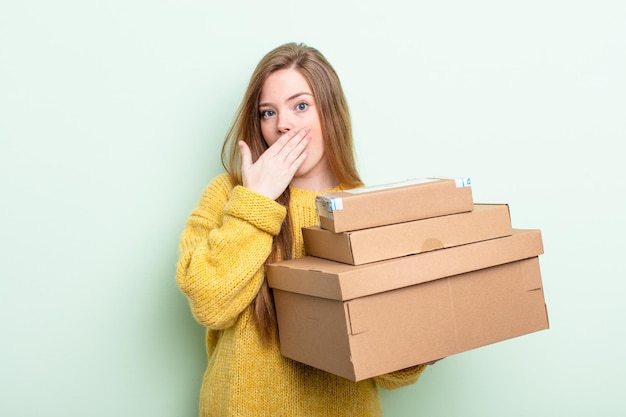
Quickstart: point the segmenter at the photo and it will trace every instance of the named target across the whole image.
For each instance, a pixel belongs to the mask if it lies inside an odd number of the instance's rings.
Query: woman
[[[317,223],[314,201],[317,194],[362,186],[356,169],[348,107],[337,75],[323,55],[311,47],[290,43],[274,49],[261,60],[253,74],[234,123],[227,135],[222,151],[222,160],[227,173],[218,176],[209,184],[188,221],[181,238],[177,278],[178,285],[188,298],[194,317],[207,328],[207,349],[209,361],[203,380],[200,399],[200,416],[378,416],[382,415],[377,385],[390,389],[414,383],[426,366],[422,365],[356,383],[283,357],[279,350],[275,310],[264,272],[267,263],[304,255],[301,227]]]

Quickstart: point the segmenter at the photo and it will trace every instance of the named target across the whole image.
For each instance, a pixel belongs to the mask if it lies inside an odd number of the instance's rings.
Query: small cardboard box
[[[321,228],[335,232],[343,232],[445,215],[471,211],[473,207],[473,201],[470,183],[470,179],[455,179],[423,178],[390,184],[360,188],[319,195],[316,199],[316,206]]]
[[[538,257],[543,251],[540,230],[514,230],[510,236],[358,266],[353,266],[309,256],[268,265],[269,286],[273,288],[278,321],[281,351],[284,356],[354,381],[358,381],[448,356],[482,346],[548,328],[548,320],[543,293]]]
[[[306,254],[353,265],[357,265],[421,253],[427,251],[461,245],[511,235],[512,229],[508,205],[504,204],[475,204],[472,211],[389,225],[347,232],[336,233],[323,229],[319,226],[306,227],[302,229]]]

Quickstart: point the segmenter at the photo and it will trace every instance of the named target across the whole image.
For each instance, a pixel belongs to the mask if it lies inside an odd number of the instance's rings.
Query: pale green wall
[[[429,369],[415,386],[382,394],[386,416],[614,416],[626,414],[622,396],[626,372],[624,235],[624,157],[616,148],[626,141],[626,6],[622,0],[556,1],[310,1],[239,2],[190,0],[2,1],[0,5],[0,316],[0,415],[9,417],[60,416],[196,416],[197,392],[205,363],[202,328],[192,320],[186,302],[173,283],[179,233],[203,186],[221,170],[218,158],[221,142],[254,65],[265,52],[284,41],[305,41],[324,52],[340,73],[352,109],[360,169],[369,184],[434,175],[472,176],[475,202],[509,202],[515,227],[542,228],[546,253],[540,257],[552,329],[451,357]]]

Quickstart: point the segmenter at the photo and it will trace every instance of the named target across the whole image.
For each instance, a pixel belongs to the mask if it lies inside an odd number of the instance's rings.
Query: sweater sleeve
[[[390,390],[403,387],[415,383],[426,368],[427,365],[422,364],[375,377],[376,383],[385,389]]]
[[[273,237],[278,234],[287,211],[283,206],[264,196],[255,193],[241,186],[232,187],[228,176],[221,175],[211,182],[204,192],[197,207],[191,213],[180,240],[176,278],[178,286],[188,299],[193,314],[197,321],[211,329],[223,329],[233,325],[238,316],[254,299],[264,281],[264,263],[271,250]]]

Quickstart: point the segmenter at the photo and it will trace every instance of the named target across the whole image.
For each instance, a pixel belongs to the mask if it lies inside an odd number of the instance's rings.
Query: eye
[[[261,118],[262,118],[266,119],[271,117],[275,115],[275,112],[272,110],[262,110],[260,113]]]
[[[303,111],[307,109],[310,106],[307,103],[303,102],[296,104],[296,109],[299,111]]]

